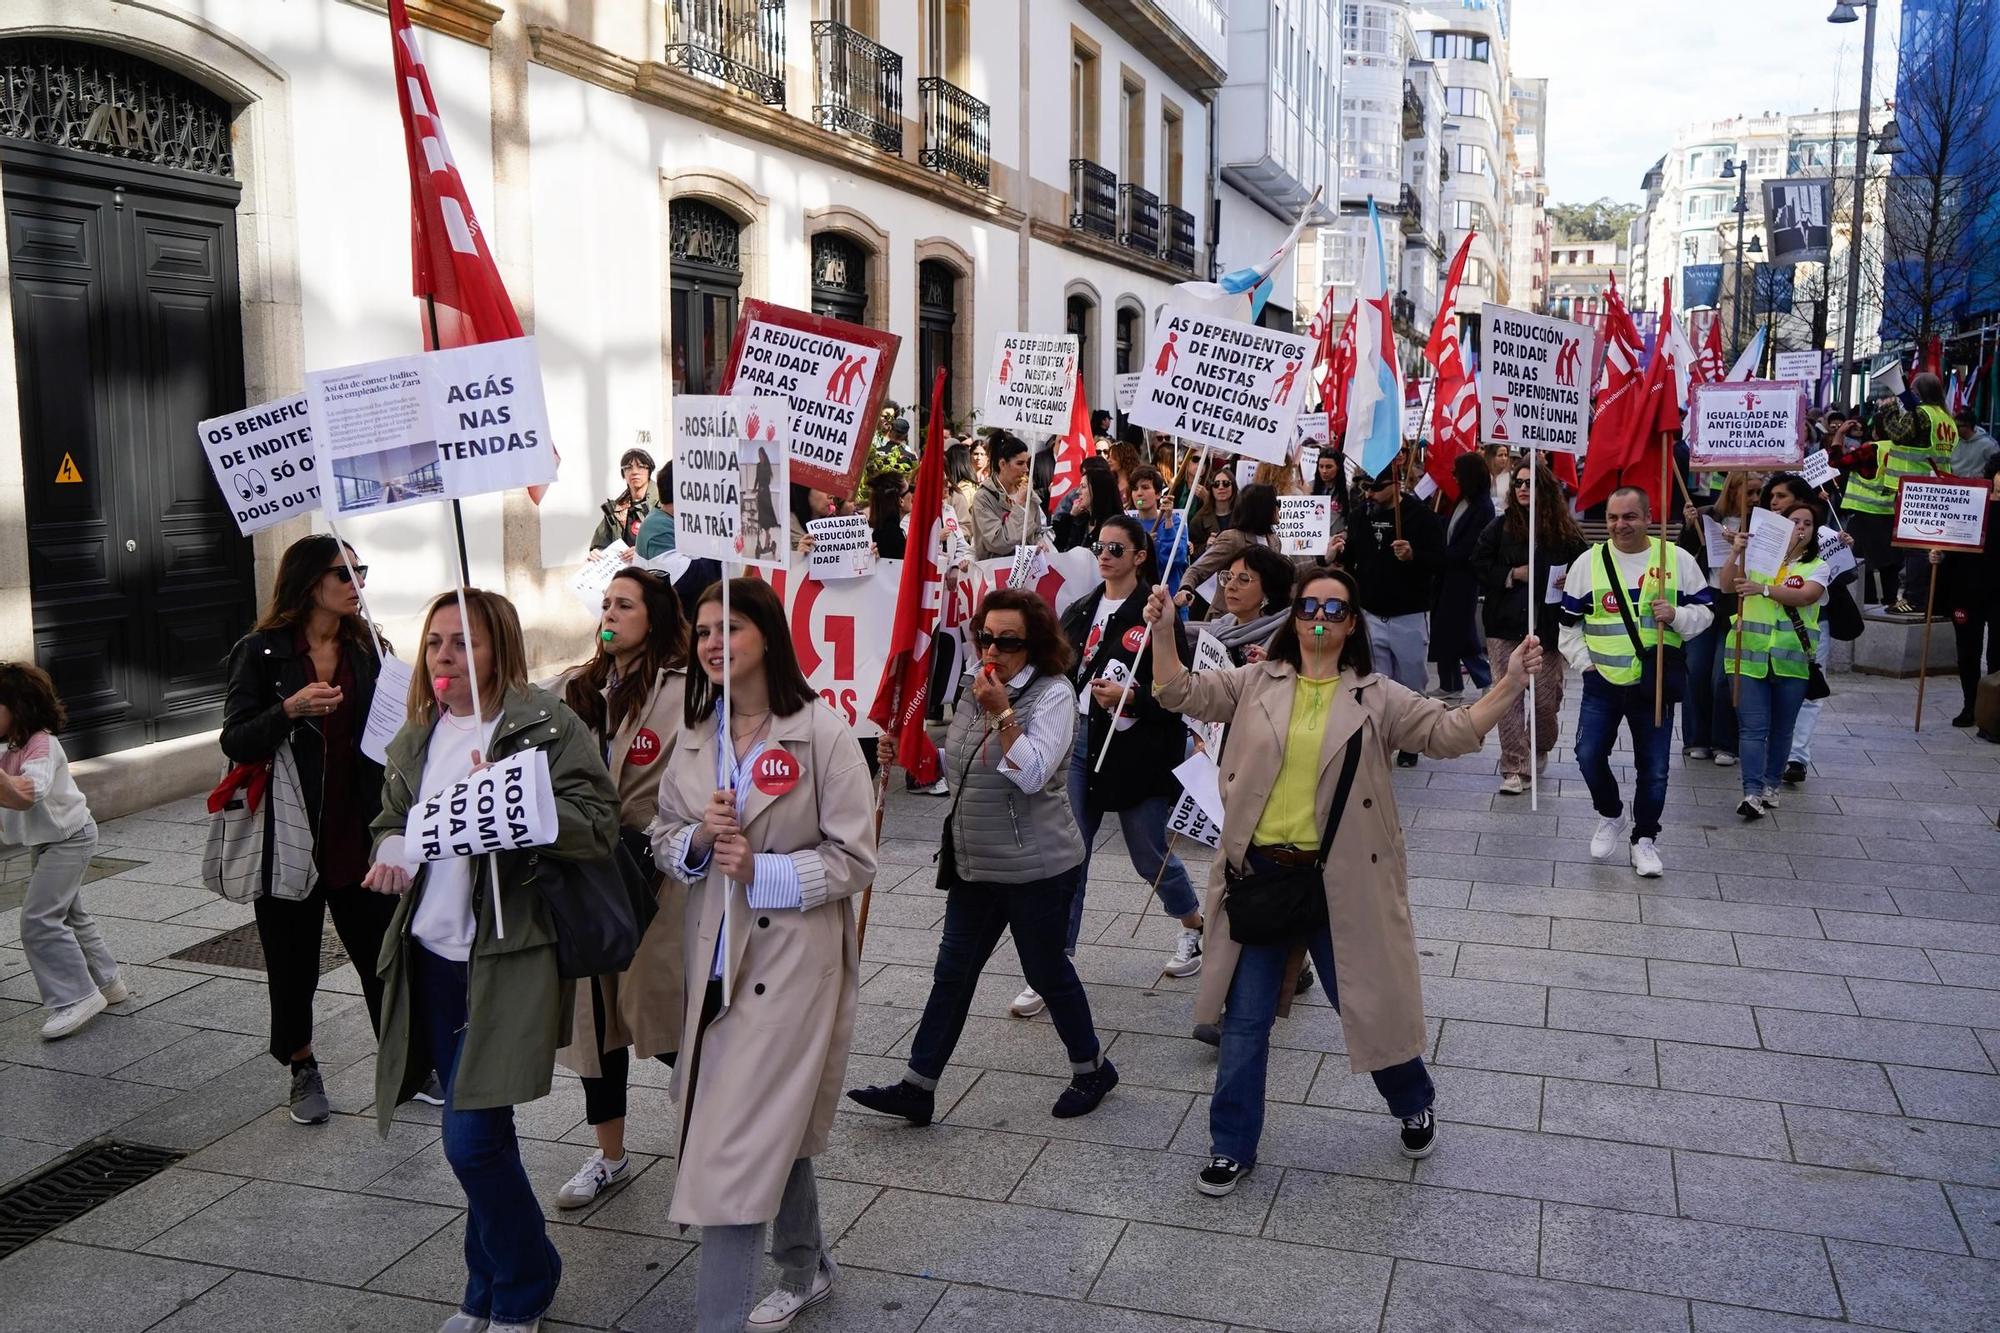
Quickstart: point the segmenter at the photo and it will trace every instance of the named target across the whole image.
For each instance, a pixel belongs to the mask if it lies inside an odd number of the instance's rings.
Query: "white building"
[[[1514,151],[1514,167],[1509,196],[1508,262],[1510,302],[1517,308],[1534,311],[1549,310],[1551,230],[1546,211],[1548,191],[1546,168],[1548,78],[1517,78],[1511,81],[1509,101]]]
[[[1426,0],[1411,14],[1420,52],[1432,61],[1445,88],[1443,209],[1445,253],[1453,254],[1467,231],[1476,234],[1456,300],[1461,313],[1475,316],[1484,301],[1510,302],[1508,263],[1514,153],[1508,119],[1509,69],[1508,12],[1505,0]]]

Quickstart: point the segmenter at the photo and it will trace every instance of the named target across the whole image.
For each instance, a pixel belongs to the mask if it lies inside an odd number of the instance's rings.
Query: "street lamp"
[[[1873,55],[1876,26],[1877,0],[1861,0],[1866,13],[1861,75],[1860,103],[1857,114],[1853,201],[1851,205],[1846,314],[1843,335],[1843,353],[1838,375],[1839,387],[1838,404],[1844,408],[1850,405],[1849,394],[1855,350],[1860,282],[1860,255],[1865,207],[1865,183],[1868,157],[1869,119]],[[1836,24],[1856,22],[1855,4],[1838,2],[1826,21]],[[1886,146],[1894,127],[1893,120],[1885,130],[1882,142]]]
[[[1876,136],[1877,144],[1874,150],[1874,156],[1894,156],[1903,152],[1905,147],[1900,137],[1900,131],[1893,116]]]
[[[1741,315],[1742,311],[1743,271],[1747,206],[1747,188],[1750,172],[1747,160],[1740,164],[1733,159],[1726,159],[1721,174],[1723,179],[1738,180],[1738,195],[1732,210],[1736,216],[1736,250],[1732,312],[1732,356],[1740,356],[1742,351]],[[1756,253],[1761,253],[1761,240],[1755,241]]]

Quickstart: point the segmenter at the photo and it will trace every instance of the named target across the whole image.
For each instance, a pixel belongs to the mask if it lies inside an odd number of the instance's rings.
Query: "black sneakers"
[[[1063,1119],[1076,1118],[1094,1111],[1107,1093],[1117,1085],[1119,1077],[1113,1064],[1107,1059],[1101,1059],[1097,1070],[1075,1074],[1070,1085],[1061,1093],[1051,1112],[1053,1117]]]
[[[1782,772],[1782,782],[1791,785],[1798,785],[1803,783],[1807,777],[1806,765],[1800,761],[1793,760],[1787,763]]]
[[[1402,1118],[1400,1135],[1402,1152],[1408,1158],[1416,1160],[1428,1157],[1435,1149],[1436,1124],[1431,1110],[1427,1108],[1415,1116]]]
[[[1419,756],[1416,752],[1404,751],[1397,751],[1395,758],[1395,766],[1403,768],[1413,768],[1417,766]]]
[[[1254,1164],[1242,1164],[1226,1156],[1215,1156],[1199,1173],[1196,1184],[1199,1191],[1211,1197],[1223,1197],[1232,1192],[1239,1181],[1254,1169]]]
[[[868,1109],[889,1115],[902,1117],[919,1127],[931,1124],[935,1113],[935,1093],[906,1081],[899,1081],[893,1084],[859,1088],[847,1091],[848,1099]]]

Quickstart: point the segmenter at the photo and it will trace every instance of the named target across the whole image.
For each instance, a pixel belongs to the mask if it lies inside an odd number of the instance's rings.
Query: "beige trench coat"
[[[1430,700],[1381,675],[1344,672],[1321,745],[1315,807],[1322,830],[1338,777],[1337,759],[1351,736],[1362,746],[1356,778],[1326,866],[1325,885],[1342,1023],[1354,1073],[1387,1068],[1422,1054],[1425,1036],[1418,958],[1407,898],[1406,854],[1392,788],[1391,750],[1417,751],[1442,760],[1475,751],[1483,740],[1468,711]],[[1195,1023],[1218,1023],[1241,950],[1230,935],[1223,899],[1223,859],[1240,866],[1281,768],[1297,671],[1287,664],[1267,661],[1229,670],[1187,673],[1154,687],[1161,705],[1200,719],[1230,723],[1219,765],[1224,814],[1222,839],[1206,895],[1203,968],[1194,1011]]]
[[[598,1040],[591,979],[577,980],[573,1022],[565,1044],[555,1053],[558,1064],[586,1078],[602,1076],[600,1053],[630,1047],[634,1058],[645,1059],[678,1051],[685,1000],[685,975],[682,958],[687,887],[674,877],[661,875],[657,887],[658,912],[649,926],[627,971],[594,979],[603,1001],[603,1036]],[[607,767],[620,799],[619,825],[623,831],[649,831],[657,819],[658,790],[668,755],[679,733],[684,703],[685,673],[677,669],[660,671],[638,714],[626,721],[611,739]]]
[[[691,890],[686,910],[684,1026],[672,1087],[679,1109],[678,1171],[668,1217],[683,1226],[765,1223],[777,1215],[784,1182],[796,1158],[814,1156],[826,1147],[842,1091],[858,1001],[859,957],[852,897],[873,881],[876,863],[873,793],[861,751],[843,719],[817,700],[806,709],[772,720],[769,744],[788,753],[801,769],[795,786],[778,796],[752,787],[742,817],[753,851],[791,855],[801,883],[801,909],[751,910],[743,884],[731,884],[714,868]],[[663,871],[716,788],[717,732],[712,720],[678,735],[661,782],[655,852]],[[723,928],[727,903],[723,1009],[703,1032],[699,1019]]]

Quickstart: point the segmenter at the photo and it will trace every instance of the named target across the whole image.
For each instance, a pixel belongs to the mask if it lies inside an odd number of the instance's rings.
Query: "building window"
[[[1084,293],[1072,293],[1066,300],[1066,331],[1078,339],[1079,370],[1084,382],[1086,398],[1090,401],[1101,401],[1094,383],[1094,363],[1093,359],[1097,312],[1096,302]]]
[[[877,33],[876,0],[818,0],[819,17],[841,24],[866,37],[875,38]]]
[[[1487,150],[1482,145],[1460,143],[1456,147],[1453,168],[1454,174],[1470,174],[1484,176],[1490,174]]]
[[[1120,80],[1120,149],[1118,167],[1124,182],[1138,184],[1144,180],[1145,144],[1145,91],[1143,83],[1127,75]]]
[[[1072,52],[1070,101],[1071,135],[1071,158],[1097,161],[1099,108],[1098,71],[1098,58],[1095,50],[1076,44]]]
[[[1161,136],[1163,201],[1169,206],[1181,207],[1183,192],[1183,116],[1177,108],[1163,104],[1161,119]]]
[[[673,389],[675,393],[718,393],[735,330],[742,271],[740,250],[741,226],[719,207],[694,198],[669,202],[670,302]]]
[[[1463,283],[1475,287],[1485,287],[1489,281],[1487,264],[1477,257],[1468,256],[1463,275]]]
[[[1342,5],[1341,19],[1343,48],[1348,57],[1362,57],[1360,64],[1402,64],[1398,29],[1399,12],[1395,7],[1377,3],[1360,3],[1350,0]]]
[[[1491,100],[1487,92],[1482,89],[1467,87],[1447,87],[1445,99],[1447,111],[1451,114],[1477,117],[1489,121],[1494,119]]]
[[[1698,234],[1682,237],[1683,259],[1685,263],[1695,263],[1700,262],[1702,250],[1702,239]]]
[[[1777,175],[1779,167],[1780,151],[1776,146],[1759,146],[1752,150],[1750,156],[1750,167],[1752,175],[1759,178]]]
[[[952,372],[960,274],[951,265],[940,260],[924,260],[919,263],[918,326],[920,390],[925,403],[940,368],[947,370],[943,395],[943,413],[948,421],[955,417],[955,376]],[[928,423],[919,423],[922,430],[928,430]]]
[[[1341,165],[1344,173],[1364,181],[1395,182],[1400,176],[1398,157],[1401,146],[1400,103],[1392,107],[1385,99],[1359,96],[1343,96],[1341,102]]]
[[[858,242],[837,232],[823,231],[813,236],[811,243],[811,306],[813,313],[859,324],[867,324],[867,279],[868,253]]]
[[[1115,330],[1115,371],[1121,375],[1139,370],[1138,358],[1143,350],[1143,334],[1142,327],[1144,316],[1142,308],[1128,305],[1120,305],[1117,312]]]
[[[1459,231],[1475,230],[1489,233],[1493,230],[1491,215],[1483,205],[1475,201],[1457,199],[1453,204],[1453,227]]]
[[[1489,39],[1481,35],[1444,32],[1432,32],[1431,37],[1431,58],[1437,60],[1459,59],[1486,62],[1490,61],[1490,48]]]
[[[963,91],[968,85],[970,0],[925,0],[927,61],[931,73],[945,79]]]
[[[1358,233],[1342,228],[1327,228],[1320,232],[1320,286],[1354,287],[1358,282],[1362,248]]]

